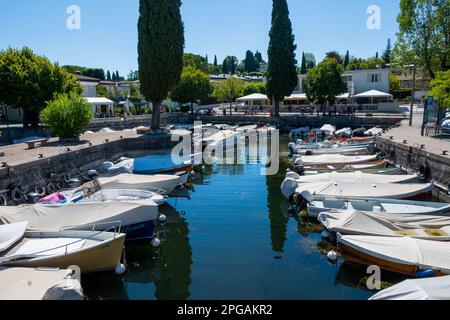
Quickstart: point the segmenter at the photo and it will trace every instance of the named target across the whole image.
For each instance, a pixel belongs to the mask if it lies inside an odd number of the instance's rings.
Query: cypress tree
[[[118,81],[119,83],[120,79],[120,75],[118,71],[116,71],[116,81]]]
[[[217,66],[218,61],[217,63],[217,57],[215,54],[214,59],[214,66]]]
[[[350,58],[349,51],[347,50],[344,61],[344,66],[347,67],[348,67],[348,66],[350,62]]]
[[[382,58],[386,64],[389,64],[391,59],[390,58],[392,53],[392,49],[391,40],[390,37],[387,42],[387,46],[385,52],[383,54]]]
[[[223,74],[227,74],[229,73],[228,62],[228,58],[225,58],[222,65],[222,72]]]
[[[114,71],[112,74],[111,80],[112,78],[112,81],[116,82],[117,81],[116,77],[116,73]]]
[[[107,74],[107,81],[111,81],[112,80],[110,71],[108,69]]]
[[[138,28],[138,52],[139,74],[141,92],[147,100],[153,102],[152,129],[156,130],[160,128],[160,107],[163,100],[167,98],[168,92],[176,86],[180,80],[183,67],[184,33],[184,27],[181,16],[180,10],[181,4],[181,0],[140,0]]]
[[[246,53],[245,64],[245,71],[248,72],[255,72],[257,67],[256,64],[255,57],[252,51],[248,50]]]
[[[305,54],[303,51],[302,56],[301,69],[300,73],[303,75],[307,73],[307,68],[306,63]]]
[[[296,45],[294,44],[295,38],[292,29],[292,24],[289,18],[289,10],[286,0],[273,0],[272,23],[271,29],[269,34],[270,40],[268,52],[269,62],[268,68],[267,87],[268,96],[274,103],[274,115],[279,117],[279,107],[285,96],[290,96],[298,83],[298,78],[296,68],[297,61],[295,55]]]

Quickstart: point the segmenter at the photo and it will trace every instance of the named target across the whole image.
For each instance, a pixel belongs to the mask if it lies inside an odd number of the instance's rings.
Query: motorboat
[[[294,194],[298,194],[309,202],[313,200],[315,196],[334,197],[353,197],[376,198],[402,199],[405,200],[426,200],[430,198],[434,185],[433,183],[425,184],[404,184],[349,182],[332,181],[316,183],[305,183],[297,184],[296,180],[287,179],[281,189],[284,196],[288,199],[292,196],[293,184],[297,185],[297,189],[295,189]]]
[[[369,150],[369,146],[362,146],[358,147],[352,146],[346,147],[348,146],[335,146],[337,147],[325,148],[315,148],[309,149],[299,148],[301,149],[294,148],[293,151],[294,154],[302,156],[325,155],[332,155],[337,154],[351,156],[361,155],[365,155],[369,154],[374,150]]]
[[[399,215],[370,213],[365,213],[360,211],[346,212],[337,212],[331,211],[322,213],[318,217],[319,222],[324,226],[324,228],[333,234],[350,235],[378,236],[393,237],[411,237],[420,239],[440,241],[450,241],[450,217],[415,215]]]
[[[121,264],[122,253],[124,245],[125,235],[116,231],[112,232],[99,231],[27,231],[28,222],[21,222],[4,225],[0,225],[0,267],[62,268],[63,269],[73,266],[78,266],[83,273],[89,273],[113,270]]]
[[[345,236],[338,234],[337,240],[338,244],[338,248],[345,262],[366,265],[375,265],[385,270],[402,274],[413,277],[434,276],[444,276],[450,274],[450,243],[430,240],[425,240],[408,237],[390,237],[368,236]]]
[[[153,192],[162,192],[166,195],[170,193],[180,185],[182,185],[188,178],[188,172],[181,172],[181,175],[174,174],[172,175],[163,174],[147,175],[140,175],[128,173],[112,173],[100,176],[98,179],[103,189],[135,189]]]
[[[362,165],[353,165],[359,169],[351,168],[354,166],[349,166],[349,168],[341,169],[328,168],[318,169],[312,169],[304,170],[302,174],[305,176],[316,175],[322,173],[338,172],[345,173],[358,171],[366,173],[385,175],[397,175],[403,172],[400,166],[394,166],[384,167],[388,163],[382,160],[380,165],[380,162],[373,163],[376,165],[374,166],[368,166],[364,169]]]
[[[225,146],[229,147],[230,145],[234,146],[235,144],[235,139],[240,134],[236,132],[231,130],[221,130],[209,136],[203,138],[203,147],[211,149],[213,149]]]
[[[427,215],[444,216],[450,216],[450,204],[446,203],[434,202],[387,199],[383,199],[348,197],[341,197],[313,196],[308,205],[308,212],[310,217],[315,217],[317,218],[320,213],[329,211],[350,212],[356,210],[368,213],[399,214]]]
[[[294,160],[295,166],[300,166],[305,168],[310,167],[321,167],[332,166],[337,168],[340,167],[344,167],[347,165],[366,163],[377,160],[377,155],[351,156],[342,155],[336,154],[338,155],[328,155],[306,156],[301,156]]]
[[[193,170],[193,156],[191,155],[184,157],[177,157],[180,159],[173,159],[171,154],[164,155],[151,155],[132,159],[128,158],[122,158],[120,162],[116,164],[114,164],[107,162],[104,163],[104,168],[107,172],[116,171],[120,169],[125,170],[130,173],[139,174],[145,174],[149,175],[154,174],[162,174],[191,171]]]
[[[383,175],[363,172],[359,171],[347,172],[337,172],[321,173],[316,175],[306,176],[301,176],[294,172],[288,169],[286,175],[286,179],[293,179],[300,183],[313,183],[333,181],[353,182],[380,183],[415,183],[420,182],[421,178],[418,174],[402,175]]]
[[[121,225],[121,231],[127,235],[127,241],[136,241],[154,239],[156,225],[159,217],[158,205],[150,200],[132,200],[126,201],[87,202],[64,204],[57,203],[49,205],[36,204],[13,207],[0,207],[0,224],[8,224],[27,221],[31,230],[97,230],[102,231],[107,230],[113,226]]]
[[[336,130],[336,134],[335,132],[336,137],[342,138],[340,137],[350,138],[352,137],[352,133],[353,133],[352,129],[348,127],[349,128],[344,128],[337,131]]]
[[[54,268],[12,268],[0,267],[0,296],[0,300],[24,301],[37,300],[84,300],[84,294],[79,280],[74,278],[74,270]]]
[[[436,300],[450,300],[450,276],[445,276],[441,277],[437,277],[422,279],[412,279],[406,280],[398,284],[381,291],[374,295],[368,300],[381,300],[379,301],[388,300],[419,301]]]

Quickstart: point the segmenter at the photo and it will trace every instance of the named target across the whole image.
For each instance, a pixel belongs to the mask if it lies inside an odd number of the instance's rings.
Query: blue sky
[[[137,68],[137,38],[138,0],[19,0],[17,1],[2,1],[0,8],[0,48],[30,46],[34,51],[62,64],[71,64],[117,70],[123,75]],[[343,52],[349,50],[352,55],[365,58],[374,56],[376,51],[384,51],[388,37],[395,40],[398,27],[396,20],[399,10],[399,0],[288,0],[297,47],[297,56],[300,61],[302,51],[313,52],[319,62],[323,57],[325,52],[332,50]],[[185,24],[186,51],[209,56],[211,63],[216,53],[220,63],[226,55],[235,55],[240,59],[244,59],[246,50],[260,50],[266,58],[272,6],[272,0],[184,0],[182,11],[183,20]],[[81,30],[70,30],[66,29],[67,7],[73,4],[81,7]],[[369,30],[366,25],[368,17],[366,10],[371,5],[378,5],[381,10],[381,30]]]

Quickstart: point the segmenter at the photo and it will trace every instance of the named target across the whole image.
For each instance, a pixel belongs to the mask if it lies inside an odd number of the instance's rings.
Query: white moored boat
[[[344,213],[340,212],[331,212],[321,213],[318,218],[322,225],[329,231],[335,234],[339,233],[343,235],[358,235],[373,236],[402,237],[406,236],[421,239],[440,241],[450,241],[450,217],[429,216],[417,215],[402,215],[380,214],[370,214],[358,211]]]
[[[362,264],[363,265],[376,265],[385,270],[399,273],[415,277],[426,276],[442,276],[450,274],[450,243],[430,240],[425,240],[408,237],[390,237],[368,236],[343,236],[338,234],[338,247],[341,254],[346,262]]]
[[[370,298],[369,300],[394,300],[415,301],[438,300],[450,300],[450,276],[443,277],[436,277],[428,279],[414,279],[406,280],[401,283],[379,292]]]
[[[417,200],[427,199],[430,198],[434,184],[400,184],[378,183],[348,182],[332,182],[310,183],[303,183],[299,184],[294,180],[290,182],[297,184],[297,188],[294,193],[299,194],[309,202],[313,200],[315,196],[353,197],[378,198],[401,199],[408,200],[412,199]],[[282,185],[282,190],[283,194],[286,198],[290,198],[293,195],[291,186],[286,183]]]
[[[322,166],[327,166],[342,167],[348,165],[366,163],[371,161],[375,161],[377,159],[377,155],[356,156],[336,155],[319,155],[317,156],[303,156],[298,158],[294,160],[295,166],[301,166],[305,168],[307,167]]]
[[[98,180],[104,189],[110,189],[108,188],[117,189],[135,189],[147,191],[163,190],[166,192],[163,194],[168,194],[174,190],[179,184],[182,184],[182,177],[177,175],[163,175],[159,174],[153,175],[141,175],[126,173],[121,173],[117,174],[113,174],[99,177]]]
[[[311,217],[315,217],[317,218],[320,213],[332,210],[336,212],[351,212],[355,210],[369,213],[398,214],[413,214],[443,216],[450,216],[450,204],[446,203],[419,201],[415,201],[379,198],[381,199],[368,198],[342,197],[313,196],[308,205],[308,212]]]
[[[300,183],[313,183],[334,181],[353,182],[378,183],[415,183],[420,181],[421,177],[417,174],[407,175],[385,175],[365,173],[360,171],[348,172],[337,172],[323,173],[315,175],[305,176],[301,176],[291,170],[287,170],[286,179],[293,179]]]
[[[121,264],[122,251],[124,246],[125,234],[114,232],[76,231],[26,231],[28,222],[0,225],[0,266],[14,267],[51,268],[67,268],[71,266],[78,266],[83,273],[89,273],[113,270]]]
[[[69,269],[46,268],[42,269],[36,268],[10,268],[0,267],[0,300],[28,300],[84,300],[84,295],[79,280],[73,278],[74,271]]]
[[[127,234],[127,241],[146,239],[150,239],[154,237],[155,223],[159,217],[158,206],[152,201],[135,200],[131,201],[88,202],[75,204],[29,205],[14,207],[0,207],[0,223],[7,224],[28,221],[30,229],[37,230],[58,230],[62,229],[73,230],[106,230],[112,226],[122,225],[122,232]]]
[[[207,137],[203,138],[203,146],[212,149],[219,147],[223,147],[225,144],[228,148],[231,144],[232,145],[234,146],[235,140],[238,135],[238,133],[234,131],[228,130],[222,130],[218,132],[211,135]]]
[[[370,153],[369,146],[354,147],[352,146],[349,147],[339,146],[336,147],[328,148],[317,148],[307,149],[303,148],[297,149],[299,148],[294,148],[293,153],[297,155],[309,156],[320,155],[344,155],[351,156],[362,155],[366,155]]]

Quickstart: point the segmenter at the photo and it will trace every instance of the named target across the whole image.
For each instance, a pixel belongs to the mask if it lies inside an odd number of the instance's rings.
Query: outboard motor
[[[288,148],[290,151],[292,155],[294,153],[294,151],[296,144],[292,142],[288,144]]]
[[[295,193],[291,198],[291,200],[298,209],[299,211],[303,211],[308,209],[308,205],[312,200],[313,198],[309,191],[305,191],[301,193]]]
[[[81,185],[81,184],[80,180],[76,178],[73,178],[68,181],[68,186],[70,189],[74,189],[80,187]]]
[[[304,162],[300,159],[302,158],[300,158],[295,161],[295,171],[298,175],[303,176],[305,175],[303,163]]]
[[[104,171],[109,171],[109,169],[110,169],[115,166],[114,165],[112,162],[104,162],[102,166],[102,167]]]
[[[87,174],[88,178],[92,180],[93,179],[98,176],[98,172],[95,170],[89,170]]]
[[[27,194],[27,202],[32,204],[36,204],[40,200],[41,196],[38,194],[34,192]]]
[[[374,154],[376,150],[376,146],[375,143],[370,143],[367,147],[368,151],[370,154]]]

